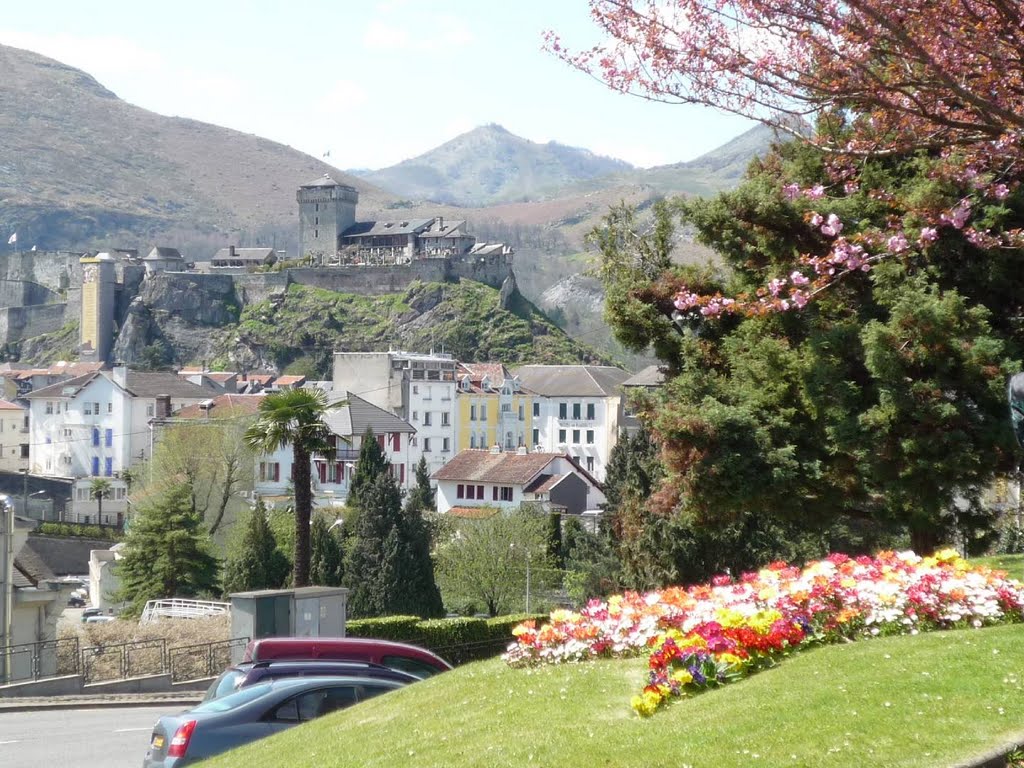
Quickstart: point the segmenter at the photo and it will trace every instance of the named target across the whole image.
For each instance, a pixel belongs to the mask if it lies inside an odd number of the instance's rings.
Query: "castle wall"
[[[425,282],[444,282],[448,277],[448,262],[444,259],[424,259],[402,265],[390,266],[346,266],[322,268],[298,268],[287,271],[292,282],[332,291],[373,295],[400,292],[406,289],[411,282],[418,280]]]
[[[511,255],[493,254],[488,256],[471,257],[467,256],[463,259],[453,259],[451,263],[450,274],[453,279],[465,279],[479,282],[499,290],[512,268],[512,259]]]
[[[0,308],[0,343],[7,343],[60,330],[64,324],[66,304],[53,304]]]
[[[289,281],[288,272],[270,272],[266,273],[243,273],[227,275],[234,281],[234,288],[239,301],[244,306],[268,300],[272,297],[282,295],[286,292]],[[220,278],[225,275],[216,275]]]

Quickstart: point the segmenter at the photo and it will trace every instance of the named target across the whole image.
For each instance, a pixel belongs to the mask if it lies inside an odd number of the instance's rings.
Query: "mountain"
[[[39,249],[82,248],[156,242],[173,246],[208,237],[211,251],[221,244],[238,241],[240,234],[295,239],[296,187],[326,173],[360,190],[362,207],[383,209],[394,199],[371,185],[287,146],[252,135],[187,119],[163,116],[126,103],[86,73],[31,52],[0,45],[0,223],[0,233],[18,232],[18,244],[37,245]]]
[[[361,174],[367,181],[403,197],[475,207],[510,201],[535,199],[580,181],[631,170],[633,166],[623,161],[597,155],[585,149],[570,147],[554,142],[539,144],[514,135],[499,125],[491,124],[464,133],[430,151],[387,168]]]

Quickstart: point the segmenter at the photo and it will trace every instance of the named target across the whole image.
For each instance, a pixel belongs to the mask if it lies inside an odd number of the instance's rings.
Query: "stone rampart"
[[[0,308],[0,343],[8,343],[60,330],[65,322],[66,304],[60,303],[17,307],[13,306]]]

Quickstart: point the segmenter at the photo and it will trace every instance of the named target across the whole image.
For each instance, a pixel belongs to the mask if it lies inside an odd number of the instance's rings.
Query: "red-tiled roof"
[[[213,381],[220,383],[224,383],[238,375],[234,372],[211,372],[203,374]]]
[[[293,386],[306,382],[306,376],[290,375],[283,375],[278,377],[273,381],[276,386]]]
[[[263,394],[249,395],[225,394],[213,398],[209,401],[210,407],[206,409],[201,408],[199,403],[187,406],[174,414],[174,418],[181,419],[192,419],[221,418],[254,414],[258,411],[259,405],[264,396]]]
[[[512,484],[526,484],[545,468],[555,459],[563,455],[555,453],[492,453],[488,450],[477,450],[469,449],[459,453],[433,475],[434,479]]]
[[[0,410],[11,410],[24,411],[25,409],[17,404],[6,400],[0,399]]]
[[[483,519],[490,518],[499,512],[496,508],[483,506],[477,507],[456,506],[450,508],[446,514],[465,519]]]

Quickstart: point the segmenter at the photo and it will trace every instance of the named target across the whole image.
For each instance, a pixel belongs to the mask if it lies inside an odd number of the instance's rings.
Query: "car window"
[[[268,683],[246,687],[225,696],[202,703],[190,711],[197,712],[224,712],[234,709],[258,698],[269,692],[273,687]]]
[[[204,698],[204,702],[224,696],[235,691],[243,680],[245,676],[244,672],[234,669],[229,669],[222,673],[210,686]]]
[[[303,722],[308,721],[332,711],[352,705],[359,700],[357,686],[347,685],[309,691],[294,697],[285,702],[274,711],[272,719],[280,721],[293,722]]]
[[[408,673],[422,679],[438,674],[443,670],[419,660],[401,656],[383,656],[382,663],[387,667]]]

